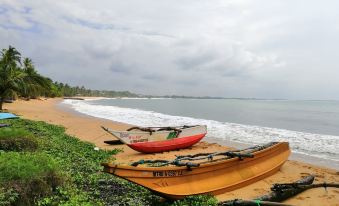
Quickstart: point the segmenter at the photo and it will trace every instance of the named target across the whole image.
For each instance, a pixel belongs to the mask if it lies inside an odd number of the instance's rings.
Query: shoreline
[[[111,146],[102,142],[113,138],[99,127],[102,125],[107,126],[113,129],[120,130],[126,130],[130,125],[94,117],[75,111],[71,111],[72,108],[64,109],[60,103],[62,99],[58,99],[37,100],[23,101],[17,101],[12,104],[5,104],[5,108],[10,112],[16,113],[24,118],[29,119],[43,121],[53,124],[65,126],[67,133],[77,137],[81,140],[90,142],[102,149],[121,149],[124,151],[115,156],[118,161],[130,162],[142,159],[163,158],[172,158],[177,154],[191,154],[201,152],[223,151],[226,147],[216,143],[201,142],[189,149],[171,152],[166,152],[155,155],[153,154],[142,154],[136,152],[124,145]],[[244,199],[254,198],[261,195],[269,192],[269,189],[273,183],[293,182],[301,178],[302,175],[312,174],[316,174],[316,183],[331,182],[339,182],[339,172],[335,170],[298,161],[292,160],[288,160],[282,167],[280,171],[269,177],[248,186],[217,196],[218,200],[223,200],[239,198]],[[339,189],[328,188],[327,194],[323,188],[309,190],[300,194],[291,199],[283,202],[287,204],[302,205],[338,205],[339,201]]]

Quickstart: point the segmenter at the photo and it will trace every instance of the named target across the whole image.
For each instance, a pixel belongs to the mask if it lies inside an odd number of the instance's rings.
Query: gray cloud
[[[0,3],[0,47],[5,48],[11,45],[22,51],[23,55],[33,58],[38,70],[42,73],[56,80],[97,89],[129,90],[140,93],[238,97],[318,99],[339,99],[339,84],[337,80],[339,73],[337,66],[338,53],[339,15],[336,9],[338,5],[337,1],[328,1],[324,3],[316,1],[275,1],[263,0],[254,2],[249,0],[211,1],[200,0],[178,1],[133,0],[119,1],[102,1],[98,3],[90,1],[44,1],[40,0],[30,1],[5,0]]]

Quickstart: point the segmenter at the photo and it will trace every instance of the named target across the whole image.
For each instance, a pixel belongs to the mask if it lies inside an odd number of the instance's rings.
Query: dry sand
[[[61,125],[65,127],[68,134],[73,135],[84,141],[92,142],[102,149],[111,149],[118,148],[124,150],[116,156],[118,161],[130,162],[142,159],[163,158],[172,158],[178,151],[164,153],[155,155],[153,154],[143,154],[136,152],[124,145],[113,146],[105,144],[103,141],[112,139],[112,136],[103,131],[100,127],[102,125],[118,130],[124,130],[130,127],[130,125],[92,117],[84,115],[64,109],[59,106],[61,99],[49,99],[45,100],[16,101],[14,104],[5,104],[4,108],[16,114],[28,119],[45,121],[52,124]],[[325,168],[296,161],[289,160],[284,164],[279,172],[271,176],[246,187],[239,189],[217,196],[218,200],[239,199],[251,199],[269,192],[270,188],[273,183],[283,183],[295,181],[306,175],[311,174],[316,175],[315,183],[332,182],[339,183],[339,171]],[[284,202],[285,204],[302,205],[339,205],[339,189],[329,188],[325,191],[323,187],[306,191]],[[192,154],[202,152],[211,152],[224,150],[228,147],[218,145],[214,143],[200,142],[191,148],[179,151],[180,154]]]

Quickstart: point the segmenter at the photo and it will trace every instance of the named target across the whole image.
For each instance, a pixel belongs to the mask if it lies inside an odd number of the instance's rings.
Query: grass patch
[[[4,127],[6,128],[0,128],[0,138],[9,137],[17,137],[30,136],[31,134],[27,131],[23,129],[19,128],[14,129],[9,127]]]
[[[57,186],[61,186],[64,181],[60,172],[59,171],[57,163],[49,156],[43,153],[24,153],[9,152],[0,154],[0,186],[5,190],[13,191],[2,196],[6,197],[12,197],[10,203],[16,205],[32,205],[40,198],[52,194],[56,190]]]
[[[32,137],[30,133],[25,130],[21,129],[4,128],[0,128],[0,150],[7,151],[34,151],[37,149],[38,145],[37,141]]]
[[[16,181],[20,181],[22,182],[27,181],[35,177],[45,176],[45,174],[55,172],[57,169],[57,163],[51,158],[45,154],[39,153],[24,153],[8,152],[0,154],[0,184],[5,182]]]
[[[176,206],[213,206],[217,205],[218,202],[216,198],[210,195],[197,195],[195,196],[189,196],[185,198],[182,200],[178,200],[172,203],[171,205]]]

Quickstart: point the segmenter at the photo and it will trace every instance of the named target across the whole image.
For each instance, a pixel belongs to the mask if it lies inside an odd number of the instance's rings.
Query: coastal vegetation
[[[95,149],[95,145],[90,143],[81,141],[75,137],[66,134],[63,127],[53,125],[40,121],[34,121],[22,119],[12,119],[10,120],[3,120],[2,123],[11,124],[10,128],[0,128],[0,205],[115,205],[216,205],[216,200],[209,196],[199,196],[189,197],[181,201],[167,202],[142,187],[129,182],[114,176],[101,172],[102,168],[100,164],[108,159],[112,159],[119,150],[114,150],[108,151]]]

